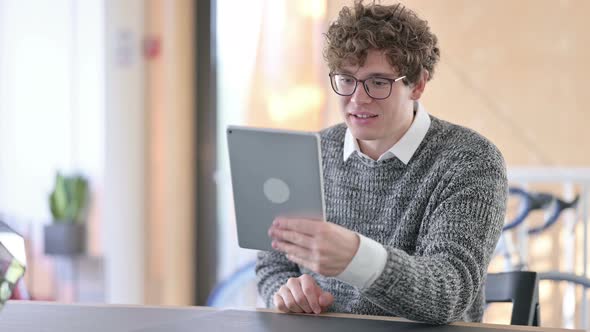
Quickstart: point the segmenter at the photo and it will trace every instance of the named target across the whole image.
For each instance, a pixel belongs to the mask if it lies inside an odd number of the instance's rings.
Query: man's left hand
[[[328,222],[307,219],[287,218],[280,217],[274,220],[268,232],[272,240],[272,247],[276,250],[284,252],[289,260],[324,276],[336,276],[344,271],[358,250],[360,240],[357,234],[341,226]]]

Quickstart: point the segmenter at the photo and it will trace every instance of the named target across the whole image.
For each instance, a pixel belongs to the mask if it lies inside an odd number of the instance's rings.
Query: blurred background
[[[171,305],[260,306],[251,272],[255,251],[237,247],[225,129],[228,124],[316,131],[341,121],[322,55],[325,31],[342,6],[353,1],[333,0],[51,0],[0,0],[0,219],[23,235],[28,243],[26,283],[29,298],[36,300]],[[507,224],[517,223],[505,232],[490,271],[521,269],[568,274],[579,282],[558,282],[548,277],[540,283],[542,326],[588,328],[587,230],[590,183],[589,111],[583,102],[590,72],[590,25],[586,18],[590,0],[404,0],[405,4],[429,22],[440,42],[441,60],[421,100],[431,115],[475,129],[497,145],[506,159],[514,195],[510,196]],[[54,208],[61,186],[56,174],[83,177],[89,194],[79,218],[64,220]],[[500,304],[487,312],[485,321],[508,323],[510,308]]]

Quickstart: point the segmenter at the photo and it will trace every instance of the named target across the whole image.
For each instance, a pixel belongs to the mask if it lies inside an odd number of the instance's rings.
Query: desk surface
[[[487,324],[462,323],[440,326],[412,322],[396,318],[336,314],[308,315],[294,315],[278,313],[270,310],[244,310],[218,309],[203,307],[158,307],[111,305],[70,305],[42,302],[9,301],[0,313],[0,332],[15,331],[24,332],[57,331],[62,332],[85,331],[89,332],[100,331],[115,332],[119,331],[142,332],[172,331],[185,332],[203,331],[278,332],[304,332],[327,331],[342,332],[355,331],[384,331],[393,332],[410,330],[414,332],[468,332],[549,331],[575,331],[561,329],[524,327]]]

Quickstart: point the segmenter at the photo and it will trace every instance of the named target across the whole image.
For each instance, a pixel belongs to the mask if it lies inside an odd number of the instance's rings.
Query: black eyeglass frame
[[[337,94],[341,96],[350,96],[355,93],[359,83],[360,82],[363,86],[368,96],[376,100],[380,100],[387,99],[391,95],[393,84],[398,81],[406,78],[406,75],[395,78],[394,79],[382,77],[378,77],[376,76],[367,78],[363,80],[360,80],[353,76],[348,74],[338,73],[331,72],[333,73],[329,73],[330,81],[333,91]],[[371,79],[377,79],[375,78],[386,80],[390,82],[390,88],[388,93],[386,97],[378,98],[373,97],[370,92],[365,82]],[[334,77],[337,75],[347,76],[355,80],[355,86],[353,90],[350,94],[343,94],[338,92],[335,86]]]

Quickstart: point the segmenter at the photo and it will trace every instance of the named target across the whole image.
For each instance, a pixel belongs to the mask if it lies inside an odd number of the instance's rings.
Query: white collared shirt
[[[347,267],[336,278],[349,284],[362,289],[369,287],[380,276],[384,269],[387,261],[387,252],[384,246],[378,242],[357,233],[360,241],[357,252]],[[405,164],[409,162],[424,138],[430,126],[431,121],[429,115],[420,103],[416,102],[415,105],[416,113],[413,121],[410,127],[397,143],[379,157],[378,161],[384,160],[396,157]],[[343,157],[345,162],[355,151],[362,157],[372,159],[361,152],[357,141],[352,135],[349,129],[346,130],[343,151]]]

